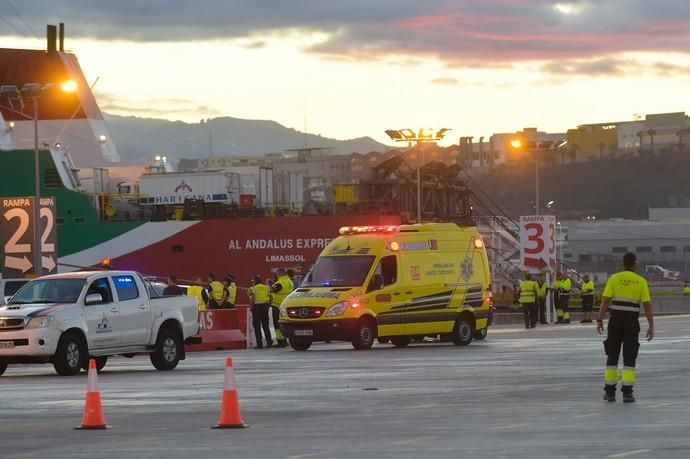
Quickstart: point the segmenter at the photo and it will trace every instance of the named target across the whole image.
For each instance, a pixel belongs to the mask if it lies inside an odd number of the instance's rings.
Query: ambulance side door
[[[378,263],[367,287],[367,294],[370,303],[377,314],[378,330],[378,336],[401,335],[404,325],[404,313],[402,309],[407,301],[408,297],[405,293],[399,274],[397,255],[393,254],[382,257]]]

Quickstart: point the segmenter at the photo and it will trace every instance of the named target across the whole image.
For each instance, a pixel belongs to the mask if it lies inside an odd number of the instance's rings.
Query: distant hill
[[[150,159],[156,154],[165,154],[175,165],[180,158],[201,158],[209,156],[209,128],[212,134],[213,155],[260,155],[280,152],[284,150],[304,147],[305,139],[303,133],[273,121],[240,119],[228,117],[213,118],[207,123],[192,123],[104,114],[105,119],[112,138],[124,163],[140,163]],[[388,147],[368,137],[363,137],[346,140],[339,140],[308,134],[306,143],[311,147],[334,147],[337,154],[366,153],[373,151],[385,151]]]
[[[540,169],[540,199],[542,205],[551,200],[555,201],[553,213],[564,219],[584,219],[588,214],[601,218],[620,218],[647,219],[649,207],[690,207],[690,169],[687,165],[690,158],[690,149],[683,152],[664,153],[653,155],[647,154],[637,157],[609,158],[565,165],[545,166]],[[511,167],[501,166],[485,176],[475,177],[477,183],[509,215],[514,217],[533,213],[531,206],[535,196],[535,178],[534,163],[529,162]]]

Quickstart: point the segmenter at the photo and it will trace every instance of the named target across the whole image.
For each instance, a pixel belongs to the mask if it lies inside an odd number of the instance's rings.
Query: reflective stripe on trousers
[[[636,371],[634,367],[630,367],[624,366],[622,374],[622,386],[633,386],[636,381]]]
[[[617,367],[609,366],[607,366],[605,372],[605,384],[608,385],[616,385],[618,380],[618,371]]]

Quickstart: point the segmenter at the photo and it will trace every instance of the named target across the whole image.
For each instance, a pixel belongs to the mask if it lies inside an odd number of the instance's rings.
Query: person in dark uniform
[[[621,348],[623,352],[622,390],[624,403],[634,402],[633,389],[636,379],[635,365],[639,349],[639,334],[640,330],[639,317],[641,307],[643,305],[648,324],[648,329],[646,335],[647,340],[651,341],[654,336],[654,322],[649,289],[646,279],[635,273],[637,265],[637,259],[635,253],[626,253],[623,258],[624,270],[613,275],[609,278],[602,296],[602,301],[597,324],[597,333],[602,334],[604,329],[603,320],[607,311],[610,310],[607,332],[607,339],[603,342],[607,357],[605,375],[604,400],[611,402],[615,401],[616,386],[618,381],[618,364]]]
[[[257,275],[253,281],[253,286],[248,289],[247,293],[250,299],[250,303],[252,315],[252,322],[257,343],[255,348],[259,349],[263,348],[262,331],[263,330],[267,345],[269,348],[273,346],[273,342],[270,329],[269,317],[270,299],[270,291],[268,286],[264,284],[262,278]]]
[[[177,285],[177,277],[172,274],[168,276],[168,285],[164,288],[163,292],[163,296],[180,296],[185,295],[185,291]]]

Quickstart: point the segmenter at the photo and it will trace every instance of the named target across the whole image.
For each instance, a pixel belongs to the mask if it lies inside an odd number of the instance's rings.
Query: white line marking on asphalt
[[[435,436],[426,436],[424,437],[418,437],[404,440],[396,441],[392,442],[392,444],[397,445],[401,445],[419,442],[424,441],[433,440],[439,437]]]
[[[649,406],[649,408],[658,408],[667,406],[671,406],[673,404],[671,403],[663,403],[661,404],[660,404]]]
[[[649,449],[639,449],[641,450],[636,450],[610,455],[609,454],[608,458],[619,458],[626,457],[639,454],[650,452],[653,450]]]
[[[599,413],[586,413],[588,414],[584,414],[576,415],[575,418],[583,418],[595,416],[599,415]]]
[[[321,452],[309,453],[298,455],[287,456],[287,459],[299,459],[313,457],[323,456],[326,454],[330,453],[332,451],[323,451]]]
[[[527,423],[515,423],[517,424],[512,424],[501,426],[496,426],[491,429],[492,430],[504,430],[525,427],[529,426],[529,424]]]

